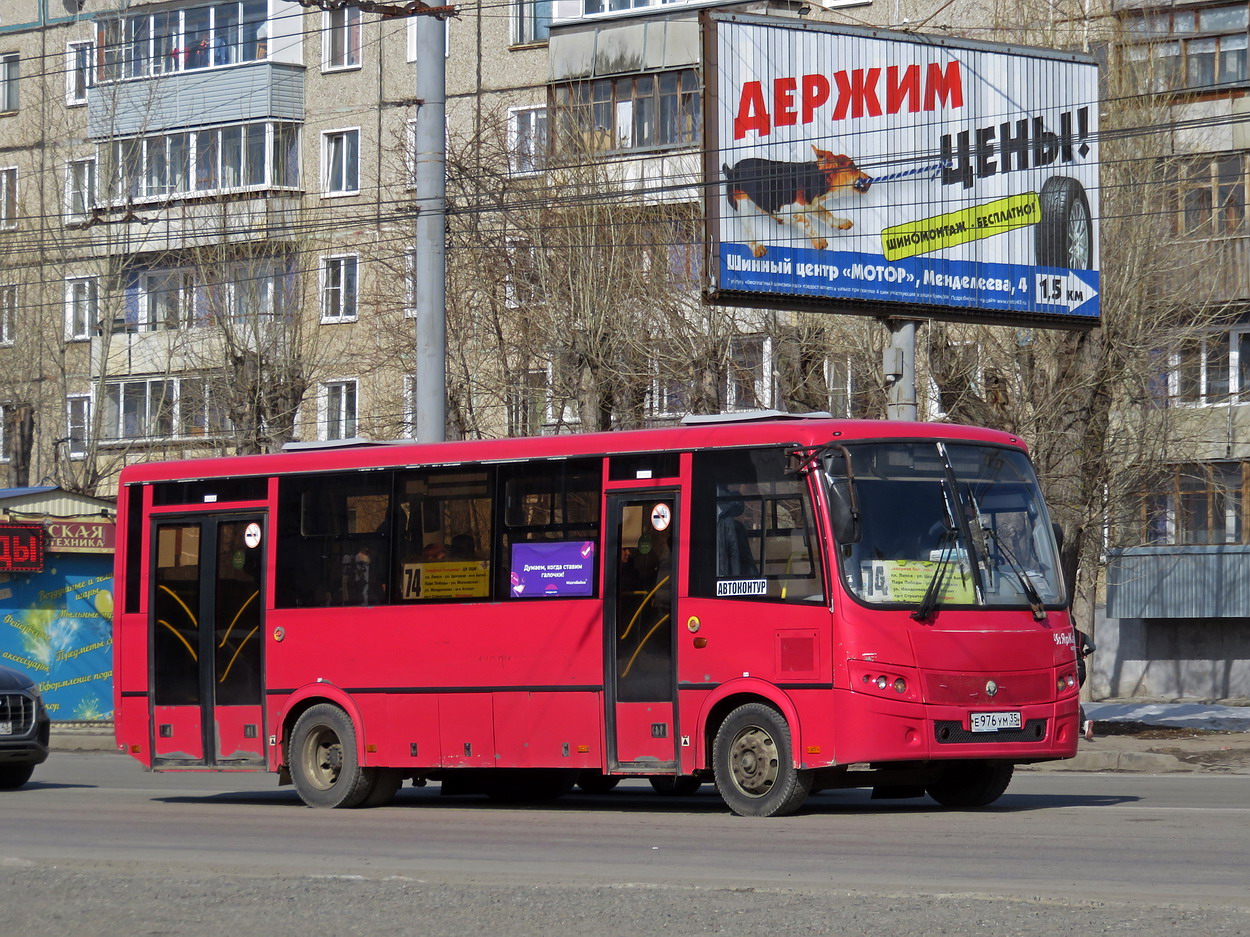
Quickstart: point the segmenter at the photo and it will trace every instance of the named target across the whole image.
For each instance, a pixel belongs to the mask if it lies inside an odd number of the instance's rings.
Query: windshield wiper
[[[1027,573],[1019,563],[993,528],[987,525],[981,525],[981,529],[987,534],[1019,582],[1023,593],[1030,606],[1035,620],[1040,621],[1046,620],[1047,615],[1042,598],[1030,580]]]
[[[934,571],[921,602],[917,609],[909,616],[914,620],[922,623],[929,620],[936,609],[945,586],[948,571],[954,560],[955,552],[953,548],[957,541],[957,530],[952,526],[947,526],[939,543],[940,550],[937,567]]]

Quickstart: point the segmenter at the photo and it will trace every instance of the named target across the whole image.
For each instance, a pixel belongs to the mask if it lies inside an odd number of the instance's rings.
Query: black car
[[[16,670],[0,666],[0,790],[12,790],[20,787],[30,779],[36,766],[46,760],[48,753],[50,721],[37,686],[28,676]]]

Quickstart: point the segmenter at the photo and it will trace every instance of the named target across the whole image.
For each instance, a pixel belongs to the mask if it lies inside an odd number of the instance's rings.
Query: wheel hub
[[[748,727],[737,735],[731,748],[731,758],[733,778],[736,786],[744,793],[751,796],[762,796],[768,793],[778,776],[779,768],[776,745],[770,735],[759,727]]]

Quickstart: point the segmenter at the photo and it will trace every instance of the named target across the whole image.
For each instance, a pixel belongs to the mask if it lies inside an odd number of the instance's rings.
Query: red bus
[[[1004,792],[1016,764],[1071,757],[1078,738],[1076,662],[1055,537],[1023,443],[1010,434],[962,426],[775,416],[756,419],[704,417],[664,429],[487,441],[298,447],[276,454],[133,465],[120,479],[114,676],[118,746],[154,770],[270,770],[314,807],[377,806],[390,800],[404,780],[516,800],[609,789],[622,777],[646,777],[660,791],[691,791],[710,779],[733,812],[763,817],[795,810],[812,789],[871,786],[878,796],[929,796],[946,807],[987,805]]]

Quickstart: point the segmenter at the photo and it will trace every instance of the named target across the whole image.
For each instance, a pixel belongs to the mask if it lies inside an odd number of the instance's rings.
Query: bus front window
[[[1049,524],[1032,469],[1023,452],[995,447],[917,442],[844,445],[851,459],[850,474],[858,509],[857,539],[840,545],[839,556],[842,580],[853,595],[867,603],[919,607],[928,598],[939,606],[1030,606],[1029,592],[1035,592],[1046,605],[1062,602],[1057,557]],[[842,456],[825,459],[830,485],[848,485]]]

